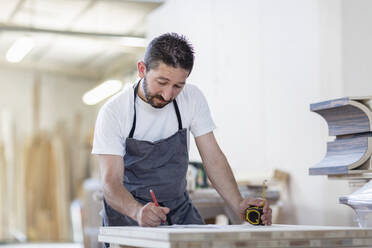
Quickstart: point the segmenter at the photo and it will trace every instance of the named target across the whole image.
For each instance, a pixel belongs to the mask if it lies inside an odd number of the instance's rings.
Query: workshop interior
[[[45,247],[98,248],[105,244],[117,247],[372,247],[372,36],[372,1],[364,0],[125,0],[0,0],[0,247]],[[187,194],[206,225],[174,225],[154,227],[104,226],[101,211],[105,200],[99,157],[92,153],[97,116],[106,103],[140,81],[138,62],[143,60],[147,47],[154,38],[166,33],[176,33],[185,36],[194,49],[194,65],[185,83],[195,85],[204,95],[216,127],[213,133],[230,166],[242,197],[264,199],[264,204],[248,207],[240,217],[219,193],[219,189],[212,184],[193,135],[188,136]],[[265,203],[272,209],[272,225],[264,225],[261,220]],[[152,190],[154,204],[159,193]]]

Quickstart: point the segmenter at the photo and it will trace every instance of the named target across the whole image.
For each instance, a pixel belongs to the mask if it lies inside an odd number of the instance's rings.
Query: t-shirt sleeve
[[[94,133],[94,138],[93,143],[92,154],[104,154],[117,155],[124,156],[124,143],[121,132],[119,120],[113,111],[105,106],[101,108],[97,117]]]
[[[194,99],[195,106],[194,104],[194,114],[191,123],[190,132],[196,137],[206,134],[212,131],[216,128],[216,126],[212,118],[210,110],[206,99],[202,92],[197,88],[195,86],[194,93],[193,91],[194,95],[192,98]]]

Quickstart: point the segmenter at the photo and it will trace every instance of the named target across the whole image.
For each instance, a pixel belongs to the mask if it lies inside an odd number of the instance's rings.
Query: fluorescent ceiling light
[[[82,99],[85,104],[90,105],[94,105],[98,103],[108,97],[118,92],[122,87],[122,82],[119,80],[108,80],[94,88],[84,94]]]
[[[29,37],[24,37],[17,39],[13,45],[11,46],[7,52],[6,57],[7,60],[12,63],[17,63],[21,61],[32,49],[34,45],[33,39]]]
[[[137,47],[146,47],[146,40],[144,38],[132,37],[122,37],[124,38],[120,38],[120,44],[124,46]]]

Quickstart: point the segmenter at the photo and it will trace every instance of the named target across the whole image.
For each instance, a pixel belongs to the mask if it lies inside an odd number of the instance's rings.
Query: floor
[[[23,244],[0,244],[0,246],[2,248],[44,248],[83,248],[83,245],[78,243],[27,243]]]

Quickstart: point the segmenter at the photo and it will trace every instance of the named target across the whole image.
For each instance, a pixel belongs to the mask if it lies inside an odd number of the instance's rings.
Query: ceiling
[[[134,38],[145,38],[145,23],[147,15],[162,4],[164,0],[38,0],[0,0],[0,66],[8,66],[43,71],[59,72],[64,74],[98,79],[107,77],[118,72],[124,72],[126,68],[133,70],[136,62],[143,54],[144,46],[134,46],[126,44],[123,39]],[[34,47],[31,51],[20,63],[14,64],[7,62],[5,58],[7,51],[16,40],[24,36],[30,36],[34,41]]]

